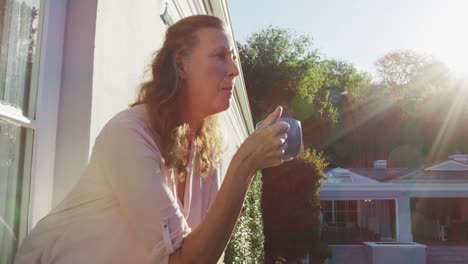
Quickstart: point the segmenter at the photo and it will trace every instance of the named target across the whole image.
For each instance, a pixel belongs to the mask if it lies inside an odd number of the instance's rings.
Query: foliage
[[[372,78],[370,74],[365,72],[359,71],[357,69],[354,65],[348,62],[337,60],[332,59],[328,59],[321,62],[321,66],[325,69],[324,71],[326,75],[324,85],[324,90],[329,90],[334,92],[333,96],[334,96],[333,100],[336,105],[336,96],[345,91],[349,98],[350,98],[354,101],[361,99],[368,90],[372,82]]]
[[[319,56],[317,51],[312,48],[312,38],[303,35],[299,36],[290,30],[272,27],[267,28],[251,35],[245,44],[238,43],[240,57],[242,64],[244,78],[251,103],[251,106],[255,121],[259,120],[278,105],[283,105],[287,114],[294,115],[293,110],[289,105],[291,100],[296,97],[296,100],[302,100],[306,103],[315,104],[323,113],[328,111],[318,103],[327,100],[319,91],[323,85],[324,79],[323,69],[319,65]]]
[[[271,88],[279,83],[286,89],[293,89],[300,80],[308,73],[308,69],[312,67],[317,62],[318,58],[316,51],[309,51],[312,44],[312,39],[305,36],[301,36],[297,37],[293,32],[285,29],[275,28],[271,26],[257,33],[253,33],[248,39],[246,44],[239,44],[239,51],[241,58],[244,75],[247,86],[254,86],[251,96],[260,97],[268,93]]]
[[[319,145],[313,145],[324,152],[328,160],[333,166],[348,167],[372,167],[375,159],[387,159],[390,167],[417,168],[424,163],[428,164],[447,159],[448,155],[467,151],[468,141],[466,134],[468,128],[464,113],[468,112],[468,107],[466,103],[468,92],[465,88],[468,84],[450,75],[446,66],[429,56],[411,51],[396,51],[388,54],[380,58],[376,63],[376,67],[379,82],[370,84],[365,89],[360,89],[357,96],[352,96],[351,89],[347,88],[347,95],[340,98],[337,104],[338,118],[337,124],[323,133]]]
[[[378,59],[375,64],[381,86],[392,92],[392,95],[397,98],[405,111],[410,114],[414,114],[415,106],[423,103],[432,95],[439,92],[442,87],[447,85],[449,81],[449,74],[448,69],[444,64],[425,54],[420,54],[410,50],[399,51],[391,52]]]
[[[225,257],[224,261],[228,264],[233,263],[254,264],[259,263],[263,263],[263,254],[264,250],[263,246],[264,242],[263,225],[263,221],[261,215],[261,201],[262,179],[262,174],[258,171],[249,189],[239,218],[229,243],[225,251]]]
[[[339,107],[340,101],[345,93],[354,101],[358,101],[363,98],[371,82],[371,78],[369,74],[357,70],[355,66],[350,63],[338,60],[321,58],[317,50],[313,48],[313,40],[308,36],[297,36],[294,31],[271,26],[251,35],[245,44],[238,44],[243,73],[254,121],[258,122],[280,104],[284,107],[283,115],[302,120],[304,132],[304,142],[305,146],[311,146],[319,141],[324,126],[337,124],[340,116]],[[317,126],[323,127],[317,130]]]
[[[377,73],[380,79],[380,83],[385,86],[392,86],[401,87],[409,83],[413,78],[416,75],[427,65],[431,63],[432,60],[430,56],[419,54],[413,51],[409,50],[404,50],[400,51],[396,51],[390,52],[386,54],[377,60],[375,64]]]
[[[298,161],[301,161],[307,164],[307,170],[302,172],[309,177],[314,177],[313,191],[311,194],[311,200],[316,207],[320,209],[320,188],[322,184],[322,180],[326,177],[324,172],[328,164],[325,160],[322,152],[319,152],[314,149],[312,150],[307,148],[303,148],[299,154],[297,158]]]
[[[284,257],[278,256],[275,261],[275,264],[284,264],[286,263],[286,259]]]
[[[318,243],[312,249],[310,253],[314,258],[315,259],[319,261],[319,263],[322,263],[324,260],[333,258],[332,257],[332,251],[328,244],[326,242],[322,241],[318,241]]]
[[[454,78],[445,65],[428,55],[408,50],[390,52],[377,60],[375,64],[377,75],[376,81],[368,73],[359,71],[353,64],[338,60],[321,58],[313,47],[312,39],[307,36],[297,36],[292,30],[271,27],[251,35],[246,44],[238,44],[247,91],[255,121],[259,120],[279,104],[285,107],[284,115],[301,119],[305,146],[316,150],[305,149],[295,161],[289,162],[271,171],[279,177],[270,177],[268,170],[264,170],[263,187],[263,199],[270,194],[277,211],[270,210],[276,220],[282,219],[280,207],[292,204],[290,200],[305,193],[311,193],[308,197],[315,207],[319,208],[320,179],[326,166],[355,167],[371,167],[375,159],[387,159],[390,167],[417,167],[424,163],[445,160],[449,154],[468,153],[468,81]],[[328,256],[328,245],[317,243],[315,255]],[[242,234],[256,233],[245,228]],[[278,188],[269,194],[264,191]],[[235,252],[246,252],[237,248]],[[287,195],[293,191],[294,195]]]
[[[315,257],[328,258],[330,252],[327,246],[320,239],[321,228],[320,189],[322,180],[325,176],[324,171],[327,165],[321,153],[311,149],[302,149],[298,157],[277,167],[264,169],[263,176],[262,210],[265,230],[265,256],[268,261],[278,261],[280,257],[287,259],[294,258],[308,251]]]
[[[258,172],[250,187],[240,216],[225,252],[225,263],[264,263],[264,243],[263,222],[261,213],[262,181],[262,173]],[[314,192],[311,200],[315,206],[320,206],[319,199],[319,193],[320,179],[325,177],[323,171],[327,164],[324,160],[322,154],[314,150],[302,149],[297,160],[303,163],[307,163],[309,167],[314,168],[314,180],[317,184],[313,185]],[[320,252],[329,252],[323,248],[319,249],[315,254],[320,255]],[[318,245],[324,245],[320,243]]]

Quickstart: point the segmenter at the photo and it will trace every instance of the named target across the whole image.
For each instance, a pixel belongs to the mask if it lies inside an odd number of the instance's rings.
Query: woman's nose
[[[231,60],[230,66],[228,70],[228,73],[229,77],[233,78],[239,75],[239,70],[237,66],[237,61],[235,60]]]

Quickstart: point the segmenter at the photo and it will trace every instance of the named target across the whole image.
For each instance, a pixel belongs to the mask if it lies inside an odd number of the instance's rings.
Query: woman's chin
[[[227,102],[222,104],[221,104],[217,107],[212,110],[214,111],[211,111],[210,115],[214,115],[225,111],[228,109],[229,109],[230,105],[230,101]]]
[[[229,109],[231,102],[231,100],[227,100],[224,104],[220,112],[227,111],[225,110]]]
[[[227,100],[225,103],[223,108],[222,111],[224,111],[228,109],[229,109],[231,102],[231,100]]]

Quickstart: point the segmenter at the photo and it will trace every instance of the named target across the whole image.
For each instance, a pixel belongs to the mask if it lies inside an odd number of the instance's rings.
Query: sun
[[[450,72],[454,75],[459,78],[468,79],[468,39],[466,36],[464,40],[460,40],[460,44],[451,46],[455,49],[447,51],[445,58],[441,58],[445,64],[446,63],[449,68]]]
[[[433,18],[428,29],[430,32],[430,36],[427,40],[431,51],[437,58],[447,65],[453,74],[459,77],[468,78],[468,36],[466,27],[468,24],[468,17],[466,14],[466,10],[468,10],[468,1],[462,0],[450,1],[450,5],[442,6],[439,13],[439,16]]]

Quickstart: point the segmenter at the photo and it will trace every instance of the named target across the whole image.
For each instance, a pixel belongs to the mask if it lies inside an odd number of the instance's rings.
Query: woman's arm
[[[289,128],[288,124],[281,122],[275,123],[281,115],[282,110],[280,106],[276,110],[267,117],[259,128],[250,136],[245,141],[234,156],[231,162],[221,187],[212,205],[201,223],[185,238],[181,247],[170,255],[170,264],[185,263],[216,263],[224,250],[230,238],[238,218],[248,189],[253,178],[254,173],[259,169],[278,165],[282,163],[283,152],[280,148],[284,142],[282,136]]]

